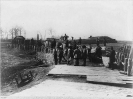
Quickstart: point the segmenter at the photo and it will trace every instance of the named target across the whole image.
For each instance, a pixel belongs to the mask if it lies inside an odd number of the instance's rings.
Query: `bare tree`
[[[11,29],[9,30],[11,31],[9,31],[12,36],[12,39],[17,36],[22,36],[22,33],[25,37],[26,31],[21,27],[17,26]]]

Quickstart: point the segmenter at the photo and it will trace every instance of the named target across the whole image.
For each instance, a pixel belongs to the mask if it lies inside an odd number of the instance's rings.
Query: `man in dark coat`
[[[113,69],[114,68],[115,56],[115,49],[114,51],[113,47],[111,47],[111,50],[109,58],[109,68]]]
[[[68,60],[67,59],[67,64],[70,64],[72,63],[74,57],[73,55],[73,51],[72,46],[69,46],[67,58]],[[70,62],[71,62],[71,63],[70,63]]]
[[[86,62],[87,54],[86,46],[84,45],[81,47],[83,48],[82,53],[83,64],[81,65],[86,66]]]
[[[55,48],[53,49],[53,53],[55,64],[56,66],[58,62],[57,51],[58,51],[57,48]]]
[[[102,49],[99,44],[98,44],[96,48],[95,57],[97,63],[103,63],[102,58]]]
[[[63,48],[61,47],[60,46],[58,52],[59,64],[61,64],[63,56]]]
[[[78,66],[79,64],[79,60],[81,53],[78,47],[78,45],[74,51],[74,66]]]

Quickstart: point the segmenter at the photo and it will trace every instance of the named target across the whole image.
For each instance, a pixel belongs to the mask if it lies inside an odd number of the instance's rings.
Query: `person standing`
[[[59,59],[59,64],[61,64],[63,56],[63,48],[59,47],[58,57]]]
[[[82,56],[83,62],[82,66],[86,66],[86,62],[87,54],[86,46],[84,45],[81,47],[83,48],[82,52]]]
[[[68,59],[67,64],[72,64],[74,56],[73,58],[73,50],[71,45],[68,50],[68,56],[67,54]]]
[[[73,56],[74,54],[74,66],[78,66],[79,64],[79,60],[81,52],[80,51],[78,47],[78,45],[74,51]]]
[[[115,51],[111,45],[111,51],[109,57],[109,68],[114,69],[114,65],[113,67],[115,60]]]
[[[91,53],[92,48],[91,45],[90,45],[88,49],[88,57],[90,62],[92,62]]]
[[[54,58],[55,64],[56,66],[58,62],[57,52],[57,48],[54,48],[53,51]]]
[[[102,49],[98,43],[95,54],[96,62],[99,63],[103,63],[102,58]]]

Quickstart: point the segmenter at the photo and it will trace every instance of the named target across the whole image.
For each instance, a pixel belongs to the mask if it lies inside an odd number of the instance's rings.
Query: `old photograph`
[[[1,75],[0,79],[1,93],[1,98],[14,99],[75,99],[90,99],[101,98],[108,99],[106,98],[124,99],[127,97],[133,97],[133,26],[133,0],[0,0],[0,63]]]

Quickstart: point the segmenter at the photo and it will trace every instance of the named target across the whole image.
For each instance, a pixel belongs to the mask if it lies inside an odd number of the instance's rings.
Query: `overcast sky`
[[[133,4],[132,0],[110,0],[112,1],[106,0],[97,0],[91,1],[93,0],[85,1],[54,1],[38,1],[34,0],[26,1],[15,1],[11,0],[13,1],[1,1],[1,11],[0,16],[1,22],[1,26],[4,31],[9,31],[12,27],[19,26],[23,27],[26,31],[26,38],[35,37],[38,31],[42,34],[43,38],[46,32],[46,36],[49,37],[48,30],[52,28],[54,36],[55,35],[64,35],[65,33],[76,38],[82,37],[83,38],[88,38],[90,35],[95,36],[99,36],[103,35],[109,36],[118,40],[133,40],[133,10]]]

